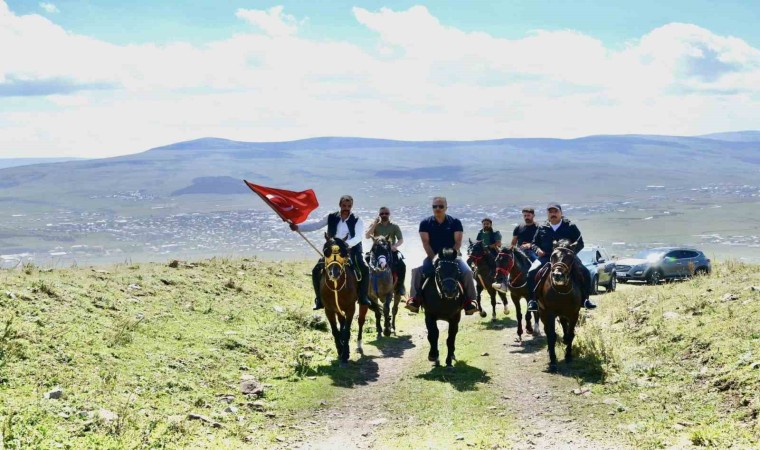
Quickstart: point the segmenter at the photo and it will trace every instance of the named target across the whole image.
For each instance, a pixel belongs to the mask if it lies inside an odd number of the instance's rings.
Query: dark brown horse
[[[395,332],[395,317],[400,299],[399,293],[395,293],[396,281],[391,270],[394,264],[391,245],[386,236],[373,237],[373,245],[370,251],[368,261],[370,277],[369,283],[368,296],[373,303],[383,304],[382,313],[380,307],[374,308],[376,322],[377,338],[380,339],[383,335],[388,336]],[[359,328],[357,350],[362,352],[362,336],[366,315],[369,307],[361,304],[358,318]],[[393,315],[391,318],[391,301],[392,297],[394,299],[393,310]],[[384,323],[381,327],[381,317],[384,317]]]
[[[494,262],[490,260],[491,256],[488,249],[481,240],[474,242],[470,240],[468,250],[468,262],[473,269],[473,273],[476,281],[477,297],[477,302],[481,317],[486,317],[487,315],[481,305],[481,299],[482,291],[486,290],[490,297],[492,308],[492,320],[496,320],[496,297],[497,293],[501,300],[504,307],[504,314],[508,313],[506,294],[502,292],[497,291],[492,285],[494,281]]]
[[[457,253],[454,249],[446,248],[439,253],[435,266],[434,275],[425,280],[422,287],[422,292],[426,326],[431,347],[428,357],[429,361],[434,362],[436,366],[440,365],[438,345],[439,332],[437,324],[438,319],[449,323],[448,331],[446,367],[453,370],[452,360],[456,360],[455,353],[455,343],[462,311],[464,298],[464,290],[459,280],[461,275],[457,261]]]
[[[563,239],[554,243],[554,249],[550,257],[550,270],[539,283],[537,294],[539,312],[546,334],[550,361],[548,371],[557,372],[557,360],[555,352],[555,347],[557,336],[555,329],[556,319],[559,318],[563,331],[563,341],[566,346],[565,357],[565,362],[569,363],[572,359],[572,344],[575,334],[575,330],[583,300],[580,287],[577,282],[573,282],[572,271],[576,260],[574,248],[575,244]]]
[[[504,246],[501,249],[495,260],[496,268],[496,282],[506,281],[510,294],[511,299],[515,307],[516,312],[518,341],[522,341],[523,328],[522,323],[521,299],[529,300],[529,294],[527,284],[527,274],[531,264],[530,260],[520,249],[513,246],[508,247]],[[532,335],[540,335],[538,322],[539,318],[538,314],[527,310],[525,317],[525,330]],[[534,324],[530,323],[533,318]]]
[[[346,367],[349,359],[349,350],[350,330],[355,312],[355,306],[358,300],[356,272],[350,265],[349,248],[345,241],[338,238],[331,238],[326,235],[326,241],[323,248],[324,260],[324,266],[320,286],[320,292],[326,316],[332,331],[341,367]]]

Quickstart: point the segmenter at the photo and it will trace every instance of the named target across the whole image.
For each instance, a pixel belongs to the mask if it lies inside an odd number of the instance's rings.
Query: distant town
[[[145,217],[113,216],[103,212],[79,212],[61,210],[32,215],[12,214],[5,222],[1,230],[5,236],[22,236],[17,245],[11,237],[0,240],[0,268],[10,268],[29,262],[42,265],[62,266],[145,261],[160,261],[175,258],[197,258],[215,256],[252,256],[289,259],[314,257],[313,251],[270,210],[262,204],[259,208],[227,211],[168,214],[159,207],[149,206],[156,214]],[[635,212],[637,220],[647,221],[680,213],[651,206],[663,200],[677,198],[690,202],[703,202],[706,208],[721,208],[720,204],[709,204],[712,198],[752,199],[759,196],[759,186],[715,185],[669,191],[668,186],[650,186],[638,189],[649,194],[647,201],[625,201],[590,204],[569,204],[564,206],[564,215],[581,220]],[[512,229],[521,219],[519,204],[490,205],[468,204],[452,204],[449,212],[463,221],[466,237],[474,238],[483,217],[492,216],[508,242]],[[407,235],[407,252],[421,253],[416,232],[420,219],[430,214],[428,203],[395,208],[388,202],[393,211],[393,218]],[[690,240],[696,245],[708,244],[718,246],[760,248],[760,236],[753,234],[728,234],[712,232],[692,235]],[[645,246],[670,244],[625,238],[595,239],[595,243],[611,247],[611,253],[619,255],[630,254]],[[143,191],[113,193],[108,197],[154,205],[156,198]],[[410,192],[399,185],[389,183],[373,191],[374,195],[390,198],[398,192]],[[377,211],[358,207],[354,211],[367,222],[375,217]],[[313,220],[329,212],[333,208],[322,206],[310,216]],[[310,237],[318,246],[322,240],[321,233],[311,233]],[[426,192],[426,186],[422,183],[411,190]],[[538,205],[537,220],[544,220]]]

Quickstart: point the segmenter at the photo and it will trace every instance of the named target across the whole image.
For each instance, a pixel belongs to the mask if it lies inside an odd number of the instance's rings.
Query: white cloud
[[[60,11],[55,4],[50,3],[46,2],[42,2],[38,4],[45,12],[50,13],[59,13]]]
[[[353,9],[355,19],[378,37],[367,49],[349,41],[306,39],[297,34],[304,21],[287,14],[281,6],[263,10],[237,10],[236,16],[254,25],[253,31],[202,45],[179,43],[164,45],[117,45],[71,33],[40,15],[16,16],[0,1],[0,98],[14,96],[13,106],[0,110],[0,147],[31,155],[113,155],[139,151],[158,145],[205,136],[245,140],[284,140],[327,135],[360,136],[407,139],[478,139],[527,136],[568,137],[601,133],[697,134],[724,130],[758,128],[760,101],[760,51],[736,37],[721,36],[694,25],[673,23],[656,29],[616,50],[597,39],[574,30],[537,30],[519,39],[497,38],[482,32],[466,32],[443,23],[419,5],[404,11]]]

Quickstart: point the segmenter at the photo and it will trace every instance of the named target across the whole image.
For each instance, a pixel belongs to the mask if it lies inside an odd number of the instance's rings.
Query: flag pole
[[[295,230],[321,257],[324,256],[320,250],[304,235],[302,233],[300,230]],[[292,224],[292,220],[287,220],[287,222]]]

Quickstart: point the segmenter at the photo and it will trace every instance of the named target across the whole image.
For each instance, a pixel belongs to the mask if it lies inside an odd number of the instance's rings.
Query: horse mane
[[[514,247],[514,255],[515,261],[518,266],[523,273],[527,273],[531,265],[531,261],[528,257],[520,247]]]
[[[452,261],[456,259],[458,255],[457,254],[457,253],[454,249],[450,248],[446,248],[442,249],[439,255],[440,259],[443,260]]]
[[[573,250],[572,243],[570,240],[566,239],[561,239],[555,243],[554,248],[565,248],[571,250]]]

